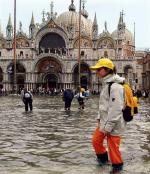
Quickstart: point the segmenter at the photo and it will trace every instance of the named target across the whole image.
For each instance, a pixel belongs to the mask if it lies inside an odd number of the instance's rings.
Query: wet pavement
[[[111,166],[100,167],[95,160],[95,155],[91,143],[91,137],[96,125],[96,121],[98,104],[98,97],[93,97],[86,101],[86,107],[84,111],[78,110],[78,104],[75,98],[73,101],[72,106],[72,110],[67,112],[63,110],[63,103],[60,97],[34,97],[33,109],[34,109],[32,113],[25,113],[23,104],[19,97],[1,97],[0,100],[0,174],[108,174],[111,168]],[[121,146],[124,162],[124,169],[123,174],[150,174],[150,104],[143,101],[141,101],[138,115],[134,117],[134,121],[128,124],[127,129],[124,134]]]

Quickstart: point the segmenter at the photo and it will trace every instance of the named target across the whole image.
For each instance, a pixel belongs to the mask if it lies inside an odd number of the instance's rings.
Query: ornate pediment
[[[50,20],[47,25],[49,29],[50,28],[56,28],[57,26],[53,20]]]

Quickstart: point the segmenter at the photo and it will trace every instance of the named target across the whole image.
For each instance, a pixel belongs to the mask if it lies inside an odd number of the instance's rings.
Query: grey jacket
[[[123,118],[123,115],[122,110],[124,107],[124,93],[123,86],[120,84],[118,83],[122,83],[125,79],[124,78],[117,75],[107,75],[107,76],[103,78],[102,85],[102,89],[100,94],[99,105],[98,119],[100,119],[100,128],[102,132],[105,131],[113,135],[121,135],[125,127],[126,123]],[[116,82],[112,84],[110,90],[110,96],[108,90],[109,82]]]

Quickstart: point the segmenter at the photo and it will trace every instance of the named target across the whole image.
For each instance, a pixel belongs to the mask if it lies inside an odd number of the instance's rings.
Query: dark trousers
[[[79,105],[83,110],[84,108],[84,99],[83,98],[79,98],[78,101]]]
[[[65,108],[70,108],[71,106],[71,104],[72,100],[65,100]]]
[[[32,103],[32,99],[25,99],[24,101],[25,107],[25,111],[28,111],[28,106],[30,109],[31,112],[33,108]]]

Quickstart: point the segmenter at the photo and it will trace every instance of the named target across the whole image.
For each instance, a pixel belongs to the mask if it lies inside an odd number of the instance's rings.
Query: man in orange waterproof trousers
[[[123,163],[123,162],[120,151],[119,150],[120,143],[121,139],[119,136],[113,136],[109,134],[105,134],[99,130],[101,129],[99,128],[97,128],[93,135],[92,142],[97,158],[98,161],[100,165],[107,164],[108,160],[108,154],[109,153],[110,160],[112,164],[112,166],[117,168],[122,167]],[[107,139],[108,149],[108,153],[107,152],[105,147],[104,146],[104,139]]]
[[[124,130],[126,126],[126,122],[123,118],[123,114],[122,109],[123,111],[125,101],[124,96],[124,91],[123,86],[120,84],[123,83],[125,79],[119,76],[116,72],[115,66],[111,60],[107,58],[100,58],[96,64],[96,65],[91,67],[92,70],[96,70],[97,71],[97,75],[101,78],[102,86],[100,94],[99,104],[98,115],[97,119],[98,125],[96,131],[95,131],[92,139],[92,143],[95,151],[96,152],[97,160],[101,165],[106,164],[107,164],[109,157],[112,164],[112,169],[109,174],[115,174],[119,172],[123,169],[123,162],[119,148],[121,139],[121,135]],[[107,139],[108,153],[107,152],[105,147],[104,146],[104,139]],[[112,84],[110,90],[109,89],[110,84]]]

